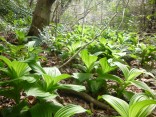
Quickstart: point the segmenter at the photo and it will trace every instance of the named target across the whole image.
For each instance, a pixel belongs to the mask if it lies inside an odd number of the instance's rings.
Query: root
[[[61,93],[72,95],[78,96],[86,101],[91,103],[96,106],[102,109],[107,110],[111,112],[114,111],[111,107],[110,109],[110,106],[106,105],[106,104],[99,101],[95,99],[86,93],[84,92],[79,92],[72,90],[64,89],[59,90],[61,91]]]

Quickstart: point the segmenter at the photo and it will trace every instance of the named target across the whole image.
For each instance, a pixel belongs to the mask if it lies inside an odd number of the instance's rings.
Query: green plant
[[[26,42],[26,35],[23,31],[19,30],[15,30],[16,37],[18,41],[19,44],[22,44],[25,40]]]
[[[96,62],[98,58],[97,56],[89,54],[87,50],[83,50],[82,52],[81,50],[80,56],[82,60],[85,65],[85,66],[78,65],[81,66],[82,70],[88,73],[92,73],[91,72],[94,68],[97,63]]]
[[[154,45],[150,45],[141,43],[137,45],[139,46],[136,48],[135,55],[138,56],[138,54],[140,59],[141,65],[147,65],[148,62],[153,60],[154,59],[155,60],[156,59],[155,52],[156,54],[156,49]]]
[[[119,85],[120,87],[117,86],[116,89],[117,94],[120,98],[123,94],[124,93],[126,93],[127,96],[127,93],[131,93],[125,90],[127,86],[132,85],[132,84],[138,87],[139,88],[143,89],[148,92],[151,96],[154,96],[155,95],[152,89],[149,88],[144,82],[138,81],[136,79],[138,76],[144,73],[152,76],[153,77],[154,77],[153,74],[150,73],[145,71],[146,70],[142,69],[133,68],[129,70],[127,66],[119,62],[114,62],[114,64],[118,66],[123,73],[124,77],[124,79],[121,78],[115,75],[105,74],[103,74],[103,77],[106,79],[108,79],[116,81],[118,84],[119,82]]]
[[[80,41],[76,42],[71,45],[69,45],[67,46],[69,54],[72,55],[76,52],[76,50],[82,46],[83,46],[82,42],[78,42]]]
[[[103,99],[113,107],[120,115],[120,117],[146,117],[155,109],[156,105],[156,100],[153,99],[149,97],[144,94],[135,94],[131,99],[129,103],[129,104],[123,100],[110,95],[103,95],[98,97],[98,99]]]
[[[29,74],[30,70],[31,70],[27,63],[25,63],[17,61],[12,61],[12,62],[8,59],[6,57],[0,56],[0,59],[4,61],[7,64],[8,68],[1,68],[0,70],[4,72],[4,73],[11,79],[0,83],[2,85],[10,85],[13,87],[8,89],[6,88],[5,90],[5,88],[1,90],[1,94],[8,96],[12,96],[10,97],[13,98],[16,102],[17,103],[21,102],[20,101],[20,90],[21,92],[23,88],[21,88],[27,84],[27,83],[31,83],[30,84],[35,82],[37,80],[34,77]],[[25,81],[25,85],[21,86],[22,82],[24,83]]]
[[[106,80],[107,79],[103,78],[103,75],[112,71],[117,68],[115,66],[111,66],[108,62],[107,58],[101,58],[98,62],[97,60],[96,62],[97,58],[98,57],[91,55],[90,56],[87,50],[83,50],[85,51],[82,51],[81,56],[82,60],[85,64],[85,66],[81,65],[79,65],[83,70],[86,73],[73,73],[73,76],[79,84],[85,83],[88,90],[90,92],[95,96],[96,96],[100,93],[104,93],[105,92],[106,94],[107,90],[107,85]],[[99,65],[100,63],[100,67]],[[94,68],[94,72],[93,70]]]
[[[86,110],[80,106],[71,104],[68,105],[63,107],[59,110],[58,110],[54,116],[55,117],[69,117],[75,114],[86,112]]]
[[[27,52],[26,54],[27,50],[25,46],[26,45],[15,45],[8,42],[4,37],[0,37],[0,41],[2,41],[3,45],[3,50],[1,50],[2,52],[1,53],[10,57],[12,57],[12,59],[16,59],[17,58],[19,60],[23,59],[23,57],[24,59],[27,54]]]
[[[7,78],[8,76],[8,80],[0,82],[1,86],[6,86],[9,88],[3,88],[0,90],[0,94],[7,97],[15,100],[16,101],[16,105],[11,108],[12,109],[8,108],[5,109],[1,112],[4,117],[15,116],[21,116],[21,114],[24,114],[25,116],[29,114],[29,116],[37,117],[39,113],[37,113],[41,110],[42,110],[42,114],[40,114],[40,117],[49,117],[59,109],[63,106],[57,102],[55,98],[55,97],[59,95],[56,93],[57,89],[63,89],[61,88],[70,89],[76,89],[74,90],[79,91],[85,90],[84,86],[75,85],[63,84],[58,83],[63,79],[65,79],[70,77],[70,75],[66,74],[61,74],[57,67],[50,67],[42,68],[34,59],[33,57],[22,62],[20,61],[11,61],[5,57],[0,55],[0,59],[3,60],[7,67],[3,68],[3,64],[0,70],[5,73]],[[34,98],[36,101],[34,106],[30,104],[31,108],[27,105],[29,105],[29,98]],[[20,98],[21,94],[19,93],[24,92],[26,95],[25,99],[21,100]]]

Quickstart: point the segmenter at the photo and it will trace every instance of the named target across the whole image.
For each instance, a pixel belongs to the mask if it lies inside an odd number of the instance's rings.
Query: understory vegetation
[[[48,24],[44,24],[43,27],[36,31],[32,28],[34,19],[35,7],[41,0],[36,1],[30,0],[30,2],[19,0],[0,0],[0,27],[0,116],[5,117],[83,117],[109,117],[113,116],[128,117],[152,117],[156,116],[154,112],[156,105],[156,28],[155,30],[156,15],[155,8],[156,2],[151,0],[141,3],[140,1],[137,5],[132,1],[123,1],[117,0],[107,1],[99,1],[97,2],[93,0],[75,1],[54,0],[52,11],[53,20]],[[133,8],[137,9],[139,5],[141,9],[139,17],[137,12],[135,13]],[[82,11],[84,11],[82,15],[78,16],[78,8]],[[62,4],[63,12],[59,9]],[[42,27],[42,23],[38,26]],[[151,9],[154,12],[150,13]],[[77,7],[74,6],[79,3]],[[110,7],[104,7],[108,5]],[[150,10],[150,5],[152,6]]]

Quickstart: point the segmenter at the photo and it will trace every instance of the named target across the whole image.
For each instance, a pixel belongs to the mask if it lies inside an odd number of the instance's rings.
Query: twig
[[[122,19],[117,29],[117,31],[118,31],[124,20],[125,13],[125,9],[124,7],[123,12]]]
[[[124,20],[125,15],[125,11],[128,5],[129,1],[130,0],[128,0],[125,7],[124,7],[122,15],[122,19],[118,27],[116,33],[118,31]]]

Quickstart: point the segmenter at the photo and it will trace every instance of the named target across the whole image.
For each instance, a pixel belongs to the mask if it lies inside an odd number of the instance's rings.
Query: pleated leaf
[[[12,73],[15,72],[15,76],[13,77],[19,77],[17,78],[24,76],[24,75],[28,75],[29,71],[31,70],[27,63],[25,63],[17,61],[13,61],[12,64],[12,71],[11,69]]]
[[[107,58],[103,58],[99,60],[102,70],[103,73],[107,73],[115,69],[117,67],[111,66],[110,65],[108,62]]]
[[[55,117],[69,117],[75,114],[86,112],[86,109],[85,109],[78,105],[69,104],[69,105],[63,107],[59,110],[58,110],[54,116]]]
[[[50,104],[49,104],[45,102],[46,103],[40,103],[42,104],[39,103],[32,107],[30,110],[32,117],[52,117],[53,109]]]
[[[26,96],[32,96],[43,99],[48,101],[49,100],[55,98],[57,95],[49,93],[49,92],[44,91],[41,89],[37,87],[33,87],[24,92],[28,95]]]
[[[128,117],[129,104],[128,106],[127,102],[125,102],[125,101],[110,95],[103,95],[99,97],[99,99],[102,98],[103,99],[113,107],[122,117]]]
[[[46,74],[52,76],[52,77],[56,77],[60,75],[61,75],[61,73],[57,67],[45,67],[43,68]]]
[[[90,79],[92,75],[91,73],[73,73],[73,77],[79,81],[82,82],[86,81]]]
[[[94,64],[98,58],[98,57],[93,55],[89,55],[88,51],[86,50],[82,50],[84,51],[81,51],[80,55],[82,60],[86,66],[89,71],[92,70],[92,69],[94,65]]]
[[[130,82],[137,87],[142,89],[150,93],[152,97],[153,96],[154,98],[155,93],[154,92],[146,83],[139,81],[134,80]]]
[[[137,77],[143,73],[143,70],[135,69],[137,68],[132,68],[129,72],[128,78],[126,80],[128,81],[133,80]]]
[[[130,105],[129,113],[129,117],[146,117],[147,115],[145,114],[148,114],[149,109],[145,110],[147,109],[143,109],[154,104],[156,105],[156,101],[155,100],[147,99],[149,100],[144,100],[136,103],[131,106]],[[141,114],[145,116],[140,116],[139,115],[140,113],[143,113]]]
[[[81,91],[87,90],[86,89],[86,87],[84,86],[79,85],[65,84],[59,84],[59,87],[57,88],[62,89],[68,89],[80,92]]]
[[[119,83],[123,83],[124,81],[119,77],[115,75],[109,74],[104,74],[99,77],[101,78],[115,81]]]
[[[127,80],[127,79],[129,75],[129,70],[126,65],[123,64],[119,62],[114,62],[116,66],[117,65],[123,73],[126,80]]]
[[[0,59],[4,61],[7,65],[10,69],[11,68],[12,62],[7,58],[3,56],[0,56]]]

